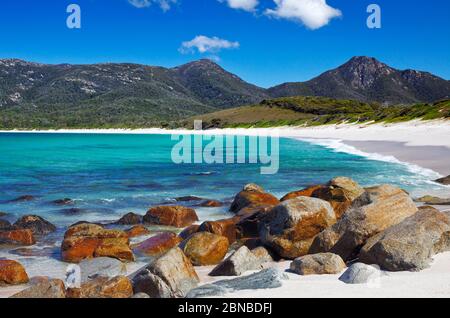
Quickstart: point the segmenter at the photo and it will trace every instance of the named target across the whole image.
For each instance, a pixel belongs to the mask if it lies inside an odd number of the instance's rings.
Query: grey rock
[[[126,269],[126,265],[117,259],[106,257],[97,257],[99,258],[88,259],[82,260],[79,264],[81,272],[81,282],[83,283],[95,278],[102,277],[112,278],[118,276],[125,275],[127,271]]]
[[[421,202],[428,205],[450,205],[450,198],[441,198],[427,195],[420,198],[416,199],[417,202]]]
[[[219,296],[241,290],[270,289],[282,287],[282,280],[288,279],[286,274],[275,268],[268,268],[256,273],[246,276],[239,277],[234,279],[217,281],[211,284],[204,285],[197,288],[193,289],[187,294],[186,298],[197,298],[204,297]]]
[[[132,280],[133,289],[134,293],[143,293],[151,298],[170,298],[175,297],[169,286],[159,277],[153,274],[147,270],[143,270],[135,276]]]
[[[212,276],[240,276],[245,272],[251,270],[256,270],[261,269],[261,262],[246,246],[242,246],[236,251],[223,261],[214,268],[209,275]]]
[[[251,250],[251,251],[258,259],[261,264],[274,261],[273,257],[269,251],[264,247],[263,246],[259,246]]]
[[[325,274],[337,274],[342,272],[346,267],[346,265],[340,256],[330,253],[321,253],[317,254],[308,255],[295,259],[290,265],[290,270],[295,273],[302,275]]]
[[[382,274],[378,266],[374,265],[368,265],[361,263],[355,263],[348,268],[339,278],[339,280],[347,284],[365,284],[376,283],[380,278]]]
[[[450,219],[448,215],[431,207],[421,207],[416,214],[406,219],[402,222],[389,228],[368,240],[361,250],[359,256],[359,261],[369,264],[378,264],[382,269],[392,271],[402,271],[407,270],[416,271],[428,267],[432,256],[441,252],[450,250]]]
[[[437,179],[436,181],[435,179],[435,182],[440,183],[446,185],[450,185],[450,174],[449,176]]]

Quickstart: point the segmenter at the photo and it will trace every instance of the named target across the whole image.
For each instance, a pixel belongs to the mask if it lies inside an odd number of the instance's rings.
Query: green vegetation
[[[349,123],[385,122],[390,123],[406,121],[416,119],[429,120],[442,118],[450,120],[450,99],[430,104],[384,106],[374,103],[365,103],[349,100],[338,100],[329,98],[313,97],[289,97],[263,101],[257,105],[229,109],[218,112],[192,117],[181,122],[181,126],[188,128],[193,126],[193,120],[198,119],[202,120],[205,128],[248,128],[253,127],[257,128],[284,126],[311,126],[328,124]]]

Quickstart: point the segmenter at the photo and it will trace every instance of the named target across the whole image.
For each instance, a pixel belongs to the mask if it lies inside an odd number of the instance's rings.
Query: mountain
[[[104,117],[104,122],[111,122],[111,118],[123,114],[130,117],[143,115],[147,121],[179,118],[195,114],[209,112],[219,109],[257,102],[268,97],[264,90],[245,82],[237,76],[227,72],[211,60],[201,60],[174,68],[155,67],[135,64],[51,65],[28,62],[16,59],[5,59],[0,61],[0,109],[11,111],[15,109],[21,112],[50,112],[56,116],[72,114],[81,117],[76,121],[82,124],[82,118],[89,119],[89,116]]]
[[[304,96],[321,96],[342,99],[351,99],[369,102],[378,102],[386,104],[409,104],[423,102],[432,102],[450,97],[450,82],[426,72],[421,72],[413,70],[397,70],[373,58],[367,57],[354,57],[350,61],[335,69],[326,72],[306,82],[286,83],[270,88],[267,92],[273,97]]]
[[[304,83],[287,83],[268,89],[261,88],[246,82],[210,60],[204,59],[172,68],[125,63],[112,63],[85,65],[60,64],[52,65],[29,62],[17,59],[0,59],[0,128],[109,127],[134,127],[165,126],[184,118],[244,105],[253,105],[272,98],[296,96],[320,96],[365,102],[379,102],[383,104],[410,104],[422,102],[432,102],[450,97],[450,82],[428,73],[411,70],[399,71],[370,57],[355,57],[343,65]]]

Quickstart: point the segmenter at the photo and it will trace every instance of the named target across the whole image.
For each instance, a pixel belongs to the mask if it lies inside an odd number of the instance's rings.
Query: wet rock
[[[0,218],[0,231],[12,230],[10,229],[12,229],[12,225],[6,220],[1,220]]]
[[[174,233],[170,232],[163,232],[152,237],[140,243],[135,247],[134,246],[134,251],[139,254],[143,254],[149,256],[156,257],[161,255],[179,244],[183,240]]]
[[[243,238],[254,238],[259,237],[259,232],[258,228],[259,224],[264,216],[273,208],[265,206],[251,209],[244,209],[240,211],[237,215],[240,219],[237,221],[236,225],[237,237],[242,239]]]
[[[39,282],[24,290],[12,296],[11,298],[16,298],[35,299],[37,298],[41,299],[64,298],[66,298],[66,294],[64,282],[58,279],[48,280]]]
[[[428,205],[450,205],[450,198],[441,198],[427,195],[417,199],[416,201],[419,202],[421,202]]]
[[[233,243],[236,241],[237,231],[236,226],[237,218],[228,218],[230,219],[225,219],[214,221],[206,221],[201,224],[197,232],[208,232],[222,236],[226,237],[231,245]]]
[[[62,209],[58,211],[56,211],[60,214],[62,214],[68,216],[74,216],[84,214],[88,212],[88,210],[79,208],[65,208],[67,209]]]
[[[181,206],[158,206],[150,209],[146,214],[143,219],[145,223],[170,226],[176,227],[180,228],[188,226],[197,221],[198,221],[198,217],[194,209],[189,208]]]
[[[179,238],[180,236],[183,240],[186,239],[193,234],[199,231],[199,228],[200,226],[196,224],[194,224],[187,227],[181,232],[179,234]]]
[[[307,254],[313,240],[316,235],[325,229],[333,225],[336,221],[334,210],[329,203],[321,199],[306,197],[299,197],[294,199],[285,201],[273,208],[263,219],[259,225],[259,230],[260,238],[265,245],[269,247],[280,256],[290,259],[293,259]]]
[[[201,201],[205,199],[196,196],[192,196],[190,195],[188,196],[184,196],[175,198],[176,201],[179,202],[186,202],[197,201]]]
[[[370,238],[361,250],[359,257],[360,262],[379,265],[382,269],[392,271],[404,271],[408,270],[413,271],[421,270],[427,267],[430,263],[432,256],[438,253],[450,250],[450,218],[445,214],[431,207],[421,207],[416,214],[405,219],[401,222]]]
[[[437,179],[436,181],[435,179],[435,182],[445,185],[450,185],[450,174],[449,176]]]
[[[223,203],[219,201],[215,200],[206,200],[199,205],[202,207],[212,207],[210,208],[217,207],[222,207],[223,205]]]
[[[310,275],[333,274],[337,274],[342,272],[346,267],[345,263],[340,256],[330,253],[320,253],[318,254],[306,255],[296,259],[290,264],[290,269],[291,271],[300,275]]]
[[[231,255],[215,267],[209,274],[211,276],[239,276],[248,271],[261,269],[261,262],[246,246],[242,246],[236,251]]]
[[[250,275],[228,280],[223,280],[210,284],[203,285],[197,288],[193,289],[187,294],[186,298],[195,298],[208,297],[221,296],[227,293],[231,293],[236,291],[243,290],[270,289],[282,287],[282,281],[287,279],[287,276],[279,270],[274,268],[269,268]]]
[[[369,238],[402,221],[406,218],[416,213],[418,209],[409,196],[399,188],[389,185],[383,185],[366,189],[366,194],[354,202],[353,205],[336,224],[320,233],[314,240],[309,252],[311,254],[326,252],[330,252],[339,255],[346,261],[351,260],[357,256],[361,247],[366,243]]]
[[[126,275],[127,271],[126,269],[126,265],[119,260],[113,258],[105,257],[98,257],[98,258],[82,260],[79,264],[81,272],[81,282],[83,283],[88,281],[99,277],[103,277],[112,278],[117,276]]]
[[[346,177],[338,177],[331,180],[328,184],[310,187],[306,189],[288,194],[280,200],[283,201],[298,196],[306,196],[318,198],[329,202],[333,208],[338,219],[346,212],[353,202],[363,194],[364,190],[358,183],[351,179]]]
[[[244,186],[243,190],[236,195],[230,207],[230,211],[236,213],[245,208],[249,207],[266,206],[266,205],[271,206],[278,204],[280,202],[277,198],[270,194],[265,192],[262,188],[258,186],[253,184],[248,185]]]
[[[178,247],[175,247],[150,264],[147,268],[137,274],[133,279],[133,285],[136,293],[143,292],[154,298],[160,298],[183,297],[192,289],[198,285],[199,279],[190,261]]]
[[[23,266],[19,262],[12,260],[4,260],[0,259],[0,284],[13,285],[24,284],[28,282],[29,280],[28,276]]]
[[[228,250],[229,246],[228,239],[225,237],[207,232],[199,232],[194,234],[180,244],[180,246],[185,254],[190,260],[193,264],[197,266],[210,265],[215,265],[219,263],[225,256]]]
[[[29,246],[30,245],[34,245],[36,242],[32,231],[28,229],[20,229],[18,230],[11,230],[0,232],[0,244],[21,245]]]
[[[55,255],[55,249],[51,247],[46,247],[44,248],[18,248],[10,251],[11,254],[27,257],[51,257]]]
[[[2,217],[8,215],[8,213],[1,211],[0,212],[0,217]]]
[[[376,284],[381,277],[381,272],[377,266],[362,264],[364,263],[355,263],[349,267],[339,278],[339,280],[347,284]]]
[[[30,229],[34,235],[45,235],[56,231],[56,226],[55,226],[46,220],[39,216],[35,215],[26,215],[17,220],[13,225],[18,229]]]
[[[148,235],[151,233],[145,226],[141,225],[135,225],[137,226],[133,226],[133,227],[126,230],[125,231],[127,234],[129,238],[137,237],[141,236]]]
[[[141,224],[143,221],[143,216],[136,214],[132,212],[129,212],[120,218],[116,223],[116,224],[123,225],[134,225]]]
[[[124,261],[133,261],[134,257],[129,245],[129,240],[128,236],[124,231],[114,230],[108,230],[99,225],[86,223],[81,223],[70,227],[66,232],[61,247],[61,251],[62,259],[67,262],[77,263],[86,258],[103,257],[112,257]]]
[[[123,276],[118,276],[113,278],[101,277],[83,283],[79,289],[69,288],[67,292],[67,297],[70,298],[129,298],[133,296],[133,288],[131,282],[127,277]]]
[[[62,198],[64,199],[59,199],[52,201],[53,204],[58,205],[71,205],[75,203],[72,199],[68,198]]]
[[[10,202],[25,202],[35,200],[35,197],[32,195],[23,195],[9,201]]]

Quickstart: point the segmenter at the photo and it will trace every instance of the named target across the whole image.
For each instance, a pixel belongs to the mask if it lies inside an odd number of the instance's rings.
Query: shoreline
[[[231,128],[204,130],[169,130],[158,128],[130,129],[71,129],[49,130],[13,130],[5,131],[0,129],[0,133],[85,134],[133,134],[140,135],[144,134],[153,135],[169,134],[188,135],[237,135],[260,136],[273,136],[297,139],[322,145],[340,152],[350,153],[366,157],[370,159],[412,165],[412,169],[429,175],[434,179],[450,174],[450,145],[450,120],[436,120],[428,121],[414,120],[408,122],[389,124],[351,124],[327,125],[308,127],[289,126],[268,128]]]

